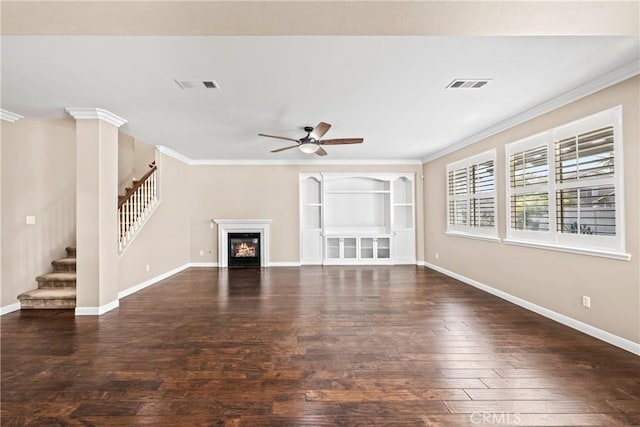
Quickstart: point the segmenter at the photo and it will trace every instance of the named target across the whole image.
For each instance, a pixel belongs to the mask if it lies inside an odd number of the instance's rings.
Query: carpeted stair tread
[[[35,281],[41,282],[48,281],[52,282],[53,281],[75,281],[77,276],[75,272],[55,272],[53,273],[48,273],[37,277]]]
[[[22,300],[27,299],[49,299],[47,300],[56,299],[75,299],[76,295],[76,288],[68,288],[63,288],[37,289],[25,292],[19,295],[18,299]]]
[[[54,272],[76,272],[76,257],[68,257],[64,258],[55,260],[51,263],[54,268]]]

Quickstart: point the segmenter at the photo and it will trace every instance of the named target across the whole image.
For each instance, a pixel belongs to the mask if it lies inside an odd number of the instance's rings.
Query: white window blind
[[[622,196],[622,139],[621,106],[582,119],[506,146],[506,159],[509,172],[507,190],[507,212],[508,218],[507,239],[517,241],[539,241],[547,244],[567,247],[619,252],[624,252]]]
[[[447,212],[448,224],[447,231],[457,233],[481,236],[497,236],[495,163],[496,151],[493,150],[447,165]]]

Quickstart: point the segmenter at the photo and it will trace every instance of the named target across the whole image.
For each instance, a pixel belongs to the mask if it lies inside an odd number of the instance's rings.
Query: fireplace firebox
[[[260,233],[228,233],[228,267],[247,266],[255,266],[259,267],[261,259],[260,254]]]

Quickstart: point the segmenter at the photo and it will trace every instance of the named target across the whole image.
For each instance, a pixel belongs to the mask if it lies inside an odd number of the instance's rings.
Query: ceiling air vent
[[[175,79],[176,83],[183,89],[220,89],[220,87],[215,80],[211,79]]]
[[[487,85],[492,79],[456,79],[446,86],[446,88],[481,88]]]

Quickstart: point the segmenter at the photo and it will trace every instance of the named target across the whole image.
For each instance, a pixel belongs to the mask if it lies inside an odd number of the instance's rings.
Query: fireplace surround
[[[259,266],[264,267],[269,267],[269,230],[272,219],[214,219],[213,221],[218,225],[218,267],[229,267],[228,258],[229,260],[229,233],[259,233],[259,247],[258,249],[260,262]]]

